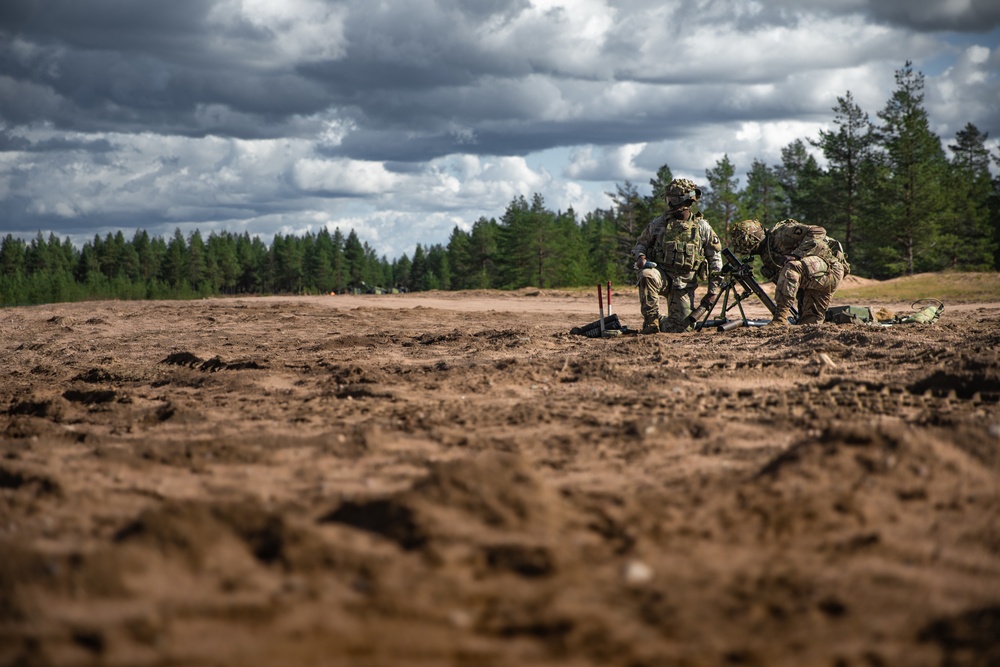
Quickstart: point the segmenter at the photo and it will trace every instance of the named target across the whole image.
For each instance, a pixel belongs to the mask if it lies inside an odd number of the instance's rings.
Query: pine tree
[[[988,206],[990,218],[989,226],[992,230],[992,235],[994,251],[994,261],[993,265],[995,269],[1000,270],[1000,175],[991,181],[991,193],[988,199]],[[1000,155],[993,155],[992,158],[996,166],[1000,168]]]
[[[836,114],[834,122],[839,128],[836,132],[820,131],[820,139],[813,144],[821,149],[828,163],[828,179],[822,197],[827,210],[827,230],[842,242],[848,255],[852,257],[860,218],[872,209],[870,204],[874,188],[872,181],[876,173],[873,160],[877,139],[875,129],[868,116],[854,101],[851,91],[847,91],[844,97],[837,97],[838,105],[832,109]]]
[[[114,244],[118,248],[120,267],[119,275],[123,276],[130,284],[135,283],[140,281],[140,270],[138,254],[132,244],[126,241],[123,233],[120,229],[114,236]]]
[[[237,251],[237,239],[231,234],[227,232],[217,234],[213,232],[208,238],[207,247],[210,260],[216,268],[218,281],[217,286],[218,290],[225,294],[232,294],[236,292],[241,271]]]
[[[182,290],[187,283],[187,243],[181,231],[178,227],[167,245],[167,251],[161,266],[161,278],[169,287],[175,290]]]
[[[25,271],[25,256],[26,248],[24,242],[8,233],[4,238],[0,247],[0,275],[11,277],[23,275]]]
[[[273,286],[276,291],[296,294],[301,292],[303,284],[303,242],[299,238],[289,235],[276,234],[272,243],[269,262],[274,280]]]
[[[24,282],[25,278],[25,245],[23,241],[8,233],[0,244],[0,305],[17,305],[27,303],[27,295]]]
[[[347,288],[347,284],[349,279],[346,259],[344,255],[345,243],[345,238],[339,228],[335,228],[331,238],[333,246],[331,257],[332,274],[334,287],[332,288],[338,293],[344,293]]]
[[[885,274],[896,275],[904,272],[912,275],[917,270],[937,270],[945,265],[948,258],[940,245],[947,205],[942,187],[946,174],[946,161],[940,140],[931,130],[923,103],[924,75],[914,71],[908,60],[904,68],[896,72],[896,88],[885,107],[878,115],[883,122],[878,131],[887,170],[880,194],[880,214],[873,222],[872,236],[880,242],[878,254]]]
[[[207,249],[199,230],[195,229],[189,236],[187,248],[188,254],[186,265],[187,267],[187,280],[191,287],[196,292],[200,292],[203,283],[207,277],[207,270],[206,259]]]
[[[556,268],[558,264],[558,247],[559,241],[555,227],[555,215],[545,207],[544,199],[540,193],[534,193],[530,212],[531,250],[534,257],[534,267],[531,281],[525,285],[533,285],[541,288],[554,286],[556,282]]]
[[[441,244],[434,244],[427,249],[427,265],[428,269],[424,276],[423,289],[428,290],[445,289],[451,280],[451,270],[447,252]]]
[[[362,278],[371,292],[376,288],[382,289],[387,278],[386,269],[378,257],[375,249],[366,242],[362,244],[363,253],[362,268],[363,266]]]
[[[993,265],[996,246],[990,225],[989,201],[993,186],[990,170],[990,152],[986,145],[989,133],[983,133],[971,122],[956,134],[956,143],[948,145],[953,154],[949,181],[948,198],[951,204],[947,214],[947,233],[942,235],[944,246],[950,248],[948,266],[953,269],[988,270]]]
[[[473,225],[470,235],[470,262],[473,272],[473,276],[469,284],[470,289],[485,289],[497,287],[501,284],[498,273],[500,226],[496,220],[480,217]]]
[[[640,196],[635,186],[628,180],[622,185],[616,184],[616,193],[605,193],[612,199],[616,225],[616,236],[615,243],[618,262],[628,271],[633,264],[632,249],[635,245],[637,239],[645,227],[655,216],[650,215],[648,200]]]
[[[532,239],[533,235],[531,209],[524,195],[519,195],[509,203],[500,221],[498,240],[498,262],[499,286],[510,289],[514,289],[532,284],[532,278],[535,266],[535,258],[532,248]]]
[[[832,235],[827,217],[827,210],[822,195],[825,176],[814,156],[808,152],[804,140],[797,139],[781,149],[782,163],[775,171],[785,198],[785,210],[781,216],[825,227]]]
[[[666,194],[666,188],[674,179],[670,167],[664,163],[658,170],[655,178],[650,180],[651,194],[647,201],[647,216],[651,218],[667,213]]]
[[[566,212],[557,214],[553,221],[553,230],[556,243],[554,250],[554,259],[555,265],[553,272],[552,285],[562,287],[583,285],[590,282],[587,269],[586,247],[580,226],[577,222],[575,213],[572,208]]]
[[[347,284],[347,289],[361,289],[364,282],[364,271],[365,253],[364,248],[360,240],[355,231],[351,229],[347,236],[344,246],[344,256]]]
[[[415,248],[407,285],[408,291],[423,291],[428,281],[428,274],[430,271],[425,251],[422,245],[418,243]]]
[[[145,230],[140,229],[135,232],[131,244],[136,254],[137,263],[139,272],[138,276],[140,280],[147,283],[154,279],[159,272],[159,258],[153,249],[152,243],[148,234]]]
[[[616,243],[617,233],[617,222],[613,211],[598,209],[585,215],[581,228],[581,234],[585,245],[589,272],[586,283],[612,280],[616,285],[629,279],[630,272],[627,271],[627,263],[623,261]]]
[[[413,264],[405,252],[402,256],[393,262],[391,267],[393,276],[393,287],[402,291],[408,291],[409,287],[412,265]]]
[[[34,239],[25,247],[24,256],[24,265],[27,276],[37,273],[46,273],[50,270],[52,263],[50,259],[49,246],[44,237],[40,230]]]
[[[467,289],[474,280],[474,269],[471,258],[471,246],[470,235],[456,225],[453,229],[447,245],[447,250],[451,275],[450,285],[444,286],[448,289],[457,290]]]
[[[742,219],[756,219],[766,228],[786,217],[784,204],[785,194],[775,170],[758,159],[754,159],[750,170],[747,174],[747,183],[745,188],[740,194],[740,215]]]
[[[316,235],[315,240],[305,258],[305,269],[311,285],[321,293],[326,294],[336,289],[336,284],[333,265],[333,260],[335,252],[334,241],[327,228],[323,226]]]
[[[717,160],[715,167],[705,172],[708,185],[702,201],[701,207],[710,223],[717,230],[721,230],[721,236],[724,248],[730,245],[730,229],[732,224],[737,221],[737,216],[739,200],[738,180],[735,176],[735,168],[726,153],[721,159]]]

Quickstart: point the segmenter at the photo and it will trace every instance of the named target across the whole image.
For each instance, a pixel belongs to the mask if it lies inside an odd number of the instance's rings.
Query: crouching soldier
[[[776,283],[775,298],[777,311],[768,326],[788,327],[792,308],[797,302],[799,313],[798,324],[819,324],[824,321],[826,311],[835,292],[850,269],[839,243],[827,236],[824,228],[801,223],[792,219],[785,219],[766,231],[757,220],[745,220],[735,223],[732,229],[732,245],[735,252],[750,258],[757,254],[762,260],[762,276]]]
[[[700,278],[708,281],[708,292],[701,301],[701,305],[713,303],[721,289],[721,244],[718,237],[701,214],[692,212],[692,206],[700,199],[701,191],[689,179],[673,179],[665,190],[668,211],[650,222],[639,237],[633,251],[636,268],[639,272],[638,285],[641,312],[643,317],[642,333],[671,332],[683,332],[691,326],[687,319],[694,309],[694,294]],[[667,296],[667,318],[660,320],[659,303],[660,295]]]

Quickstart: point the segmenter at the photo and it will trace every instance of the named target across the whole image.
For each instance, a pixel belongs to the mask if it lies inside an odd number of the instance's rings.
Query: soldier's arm
[[[772,262],[766,261],[763,255],[760,256],[762,257],[761,274],[768,280],[774,280],[779,272],[781,267]]]
[[[638,238],[635,246],[632,251],[633,257],[638,260],[639,257],[644,256],[648,256],[649,251],[654,239],[654,221],[648,224]]]
[[[720,290],[722,281],[721,271],[723,266],[721,241],[710,225],[707,220],[701,219],[700,224],[703,241],[703,250],[708,266],[708,289],[710,294],[715,294]]]
[[[782,252],[782,246],[788,248],[787,241],[788,235],[783,229],[782,234],[782,238],[778,238],[774,235],[767,237],[758,245],[757,252],[761,258],[761,274],[769,280],[774,280],[784,264],[791,259],[793,259],[792,255],[787,255]]]
[[[704,241],[703,251],[708,262],[709,270],[711,274],[718,274],[721,270],[723,265],[721,251],[722,250],[721,241],[707,221],[702,219],[701,224]]]

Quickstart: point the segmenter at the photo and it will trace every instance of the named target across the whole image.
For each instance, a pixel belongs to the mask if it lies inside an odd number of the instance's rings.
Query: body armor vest
[[[687,220],[671,219],[666,221],[662,236],[658,239],[657,248],[661,267],[669,271],[680,273],[686,273],[693,272],[704,260],[703,240],[698,219],[693,216]]]

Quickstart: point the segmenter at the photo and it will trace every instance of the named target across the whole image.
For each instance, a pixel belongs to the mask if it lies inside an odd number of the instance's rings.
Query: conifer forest
[[[248,233],[177,231],[168,238],[149,235],[138,220],[130,239],[121,231],[95,236],[80,247],[51,233],[26,240],[7,233],[0,242],[0,306],[96,299],[171,299],[240,294],[313,294],[357,292],[575,287],[610,280],[618,284],[634,281],[630,249],[645,225],[664,210],[663,190],[674,176],[665,164],[650,181],[650,194],[644,196],[633,182],[617,184],[606,209],[551,211],[541,195],[515,197],[497,218],[484,218],[454,228],[446,243],[418,244],[412,254],[390,259],[359,239],[354,230],[322,229],[300,235],[275,235],[269,243]],[[896,72],[896,88],[874,117],[858,105],[848,90],[832,109],[832,129],[784,146],[779,165],[756,160],[740,178],[727,154],[705,170],[698,207],[727,246],[732,222],[755,217],[767,228],[786,217],[822,226],[845,247],[854,275],[880,279],[932,271],[988,271],[1000,269],[1000,178],[992,176],[991,167],[1000,169],[1000,156],[990,150],[989,133],[970,123],[949,138],[934,134],[923,100],[924,77],[908,64]]]

